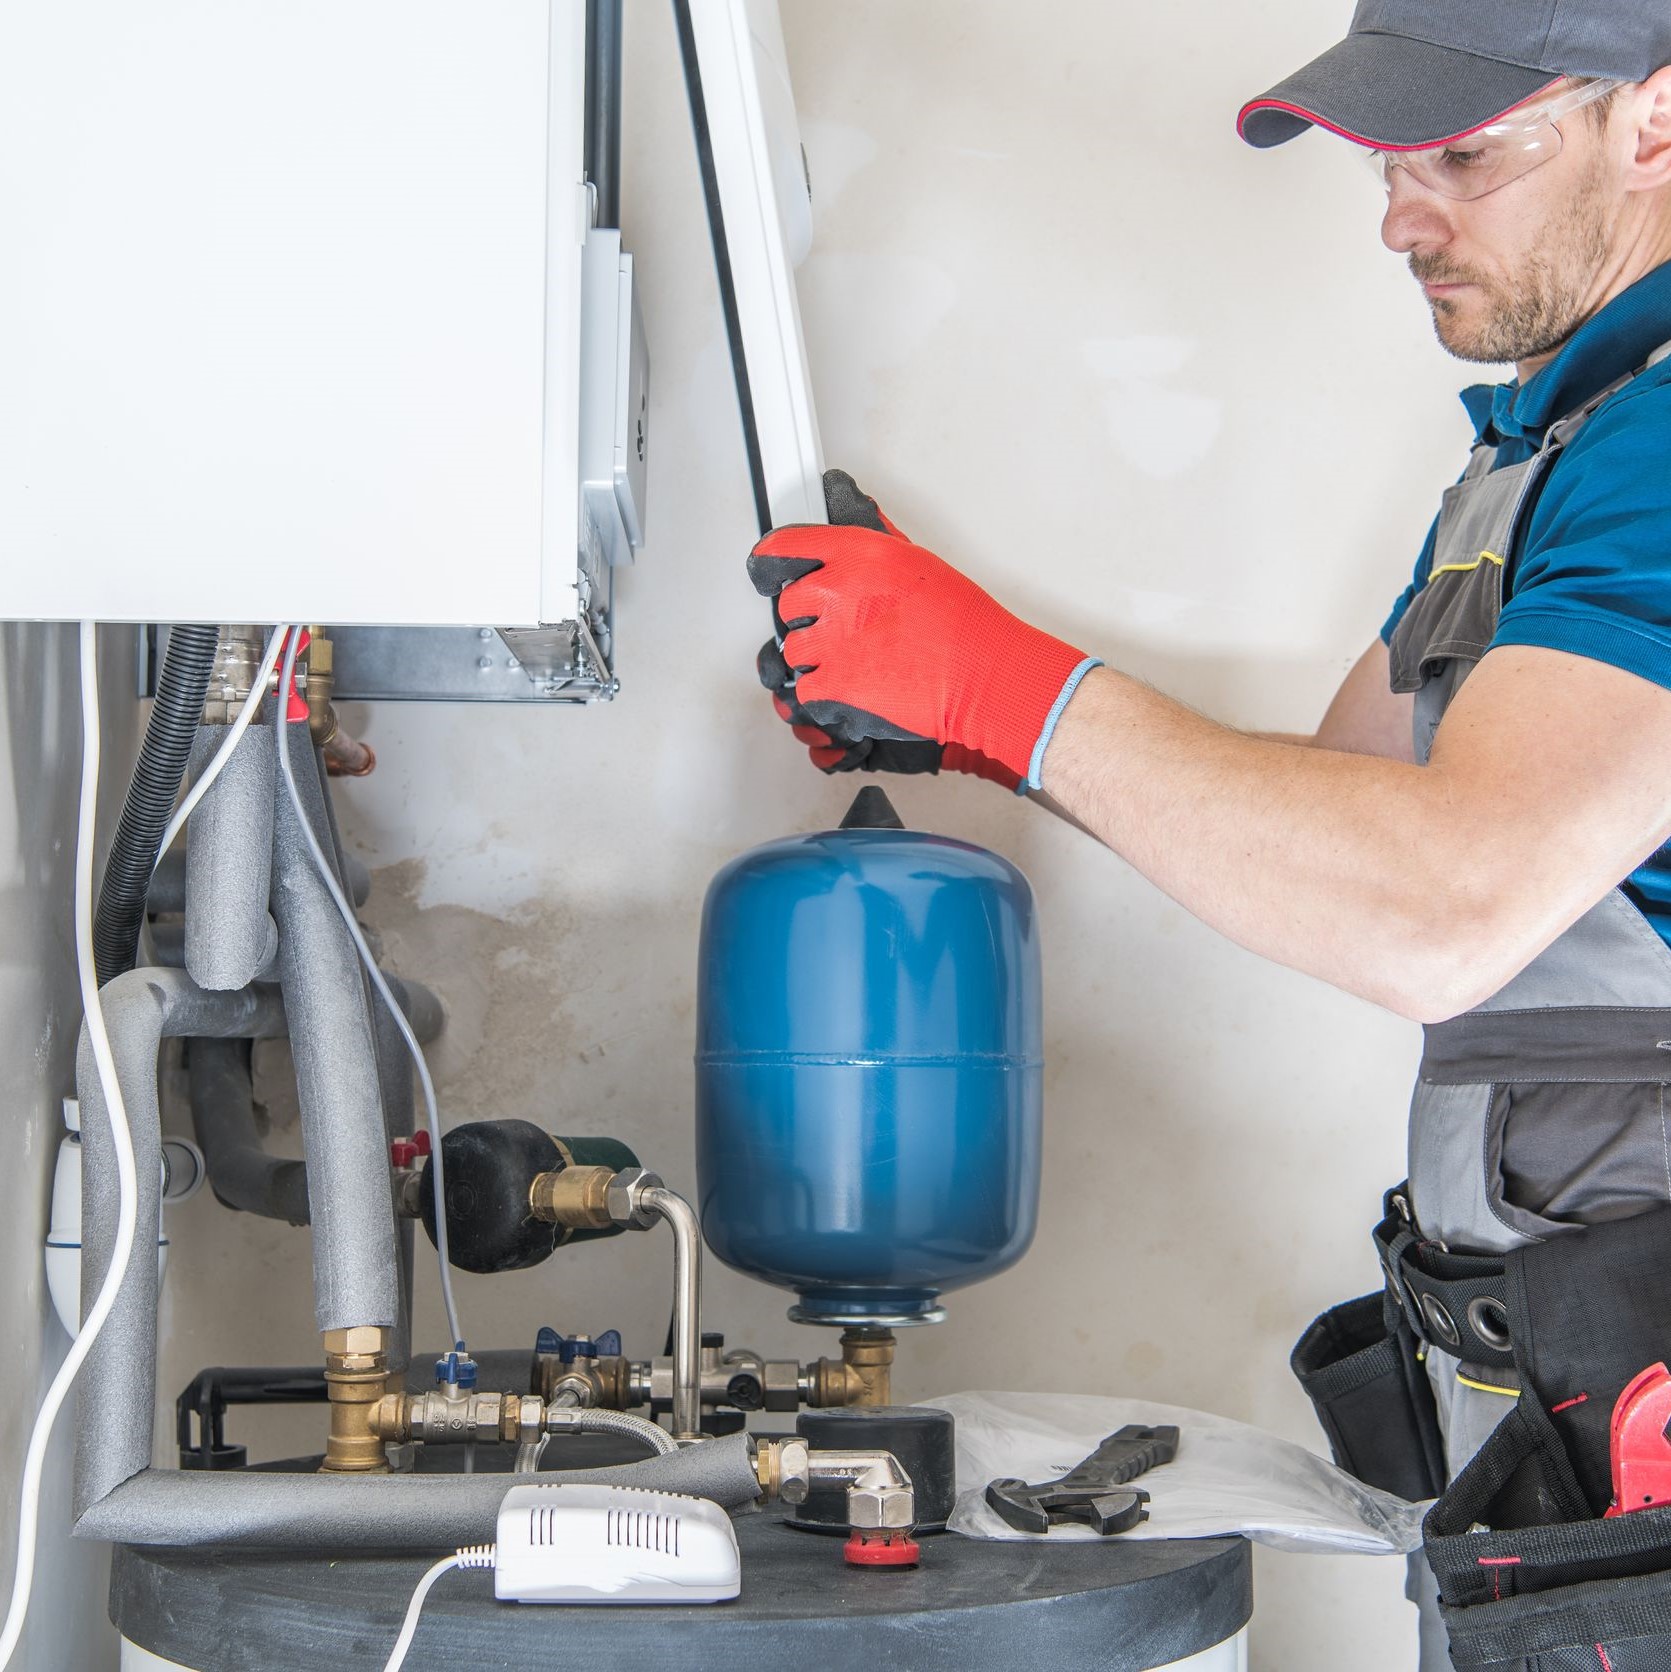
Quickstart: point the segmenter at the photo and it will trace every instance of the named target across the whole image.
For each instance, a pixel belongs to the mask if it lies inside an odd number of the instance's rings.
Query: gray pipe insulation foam
[[[272,736],[264,727],[252,726],[244,732],[220,773],[193,812],[186,828],[186,859],[184,959],[192,979],[204,989],[235,991],[247,985],[271,964],[277,950],[277,928],[269,912],[273,841],[275,763]],[[192,775],[201,774],[231,731],[230,725],[201,725],[192,752]]]
[[[133,969],[103,988],[101,1001],[133,1142],[138,1190],[138,1236],[114,1308],[84,1367],[76,1419],[76,1505],[78,1513],[148,1466],[151,1454],[156,1381],[158,1273],[154,1250],[161,1207],[161,1135],[157,1067],[158,1051],[163,1037],[253,1038],[281,1036],[285,1026],[283,1005],[276,988],[251,988],[235,994],[206,994],[180,969]],[[85,1022],[76,1059],[82,1147],[82,1306],[89,1309],[111,1264],[118,1213],[118,1186],[111,1120]]]
[[[274,788],[271,902],[280,929],[279,986],[208,993],[182,969],[131,969],[103,988],[103,1009],[132,1130],[139,1186],[139,1241],[120,1288],[117,1305],[90,1358],[77,1415],[77,1508],[83,1511],[150,1465],[157,1351],[157,1271],[149,1248],[159,1223],[161,1138],[157,1070],[162,1038],[248,1039],[293,1033],[314,1255],[316,1321],[320,1330],[357,1325],[398,1326],[402,1287],[381,1086],[366,993],[354,947],[314,866],[288,795]],[[83,1151],[83,1304],[90,1304],[110,1264],[119,1198],[110,1120],[84,1023],[78,1062]],[[306,766],[297,776],[310,821],[329,838],[324,793],[306,727],[296,727],[290,740]]]
[[[131,969],[103,988],[102,1003],[131,1127],[139,1185],[139,1239],[109,1322],[92,1352],[76,1414],[76,1536],[137,1543],[291,1548],[349,1545],[420,1550],[492,1539],[500,1500],[516,1475],[325,1475],[253,1470],[211,1475],[150,1468],[157,1366],[157,1266],[149,1251],[160,1213],[161,1133],[156,1059],[164,1037],[197,1038],[209,1068],[237,1076],[247,1042],[292,1031],[307,1161],[269,1200],[294,1212],[304,1177],[313,1238],[318,1327],[384,1322],[395,1331],[391,1356],[397,1368],[409,1357],[410,1256],[394,1219],[386,1140],[414,1123],[410,1062],[397,1031],[371,1010],[356,952],[311,860],[289,797],[274,785],[269,896],[279,932],[279,985],[210,992],[178,968]],[[747,1437],[741,1433],[614,1468],[539,1472],[540,1482],[575,1480],[689,1492],[734,1508],[754,1503],[759,1491]],[[91,1302],[110,1264],[117,1213],[117,1187],[109,1113],[84,1026],[78,1058],[83,1154],[83,1302]],[[291,733],[297,781],[312,827],[357,896],[365,896],[335,843],[326,795],[305,727]],[[432,1039],[443,1023],[439,1002],[419,984],[390,982],[417,1036]],[[234,885],[243,915],[233,952],[247,962],[257,941],[250,868]],[[152,883],[153,904],[185,905],[187,891],[165,872]],[[239,1123],[241,1085],[229,1094],[234,1148],[254,1134]],[[249,835],[232,819],[217,824],[219,842]]]
[[[395,1326],[400,1292],[391,1174],[370,1008],[354,943],[312,860],[300,820],[281,783],[274,796],[272,909],[280,931],[279,971],[296,1073],[309,1185],[316,1323],[319,1331],[364,1326]],[[286,740],[306,816],[327,853],[332,843],[314,747],[305,725],[286,727]]]
[[[82,1511],[74,1529],[77,1537],[141,1544],[320,1549],[340,1547],[425,1551],[494,1539],[499,1504],[511,1486],[536,1480],[541,1484],[578,1481],[684,1493],[710,1499],[731,1510],[755,1503],[760,1491],[747,1436],[741,1433],[709,1440],[636,1463],[585,1470],[463,1475],[303,1475],[254,1470],[209,1473],[145,1470]]]

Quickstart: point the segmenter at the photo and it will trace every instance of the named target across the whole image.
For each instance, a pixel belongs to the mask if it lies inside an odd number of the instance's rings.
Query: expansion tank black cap
[[[536,1175],[563,1167],[565,1161],[554,1139],[528,1120],[491,1120],[464,1124],[449,1131],[442,1138],[450,1257],[453,1266],[473,1273],[494,1273],[527,1268],[545,1260],[556,1248],[560,1227],[534,1219],[529,1210],[529,1189]],[[434,1171],[426,1162],[419,1185],[419,1214],[432,1243],[435,1239]]]
[[[906,829],[905,825],[881,787],[872,784],[860,790],[840,823],[839,829]]]

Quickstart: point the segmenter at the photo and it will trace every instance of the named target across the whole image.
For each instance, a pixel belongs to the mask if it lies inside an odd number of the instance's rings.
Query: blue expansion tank
[[[1023,1255],[1035,1230],[1040,1178],[1042,1095],[1041,972],[1034,904],[1025,876],[997,854],[964,842],[904,829],[880,788],[863,789],[840,829],[779,840],[746,853],[715,876],[704,905],[699,956],[696,1076],[697,1158],[702,1225],[711,1251],[730,1267],[801,1294],[790,1317],[819,1324],[935,1322],[939,1293],[1003,1271]]]

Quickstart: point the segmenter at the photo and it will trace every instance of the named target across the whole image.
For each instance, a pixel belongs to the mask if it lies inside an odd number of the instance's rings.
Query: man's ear
[[[1642,82],[1629,97],[1630,120],[1636,123],[1636,152],[1630,166],[1629,189],[1653,191],[1671,185],[1671,66],[1666,66]]]

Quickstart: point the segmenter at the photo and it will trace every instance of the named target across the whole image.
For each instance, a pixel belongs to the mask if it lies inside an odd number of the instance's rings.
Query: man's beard
[[[1506,280],[1492,280],[1438,254],[1412,254],[1408,266],[1419,281],[1437,284],[1457,283],[1477,286],[1484,317],[1466,324],[1463,305],[1453,298],[1431,298],[1436,333],[1442,345],[1460,360],[1493,364],[1521,361],[1546,356],[1566,342],[1587,316],[1595,278],[1611,250],[1609,206],[1597,170],[1533,241],[1532,252],[1520,269]]]

